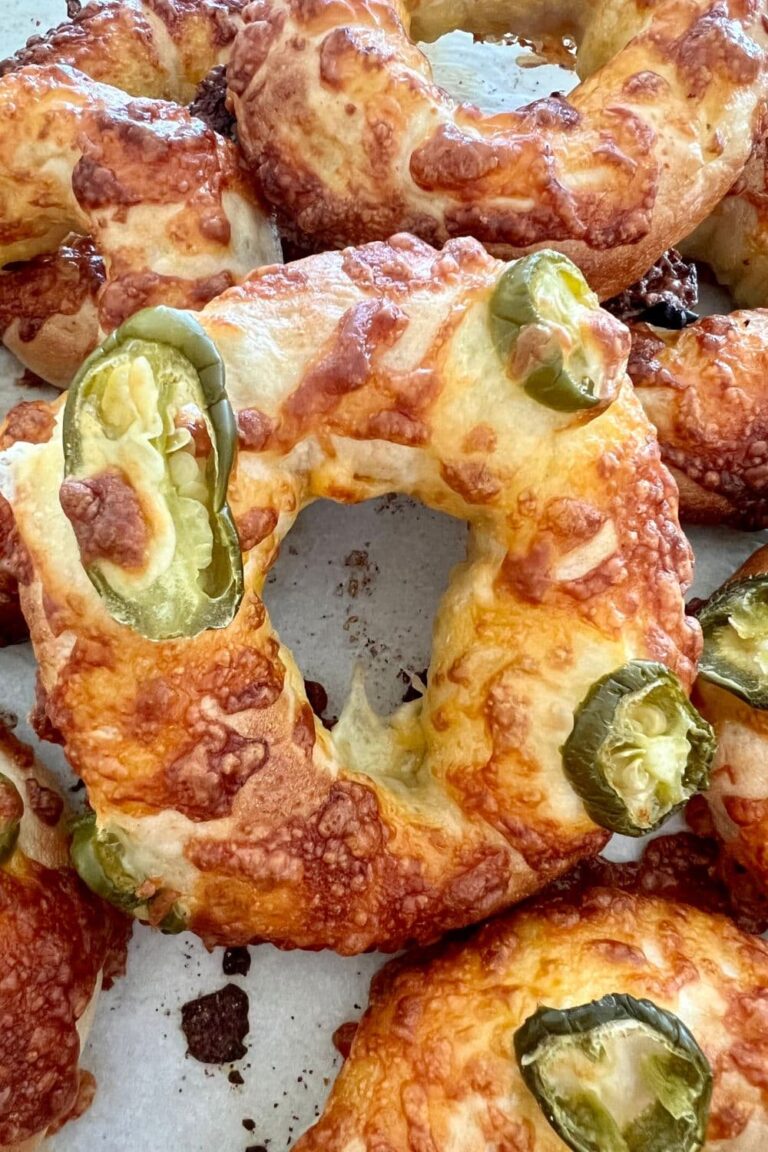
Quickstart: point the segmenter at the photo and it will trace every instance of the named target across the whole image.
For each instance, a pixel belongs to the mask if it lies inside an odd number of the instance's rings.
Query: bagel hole
[[[420,43],[419,47],[430,60],[435,82],[457,101],[476,104],[484,113],[491,114],[507,111],[549,95],[554,91],[567,92],[579,81],[572,69],[575,62],[575,48],[570,41],[564,41],[562,49],[554,52],[552,46],[547,46],[547,63],[537,49],[511,35],[495,40],[479,40],[462,30],[445,34],[433,43]],[[550,62],[555,57],[567,66],[559,66]]]
[[[384,716],[399,706],[408,692],[411,676],[420,676],[429,665],[434,614],[453,566],[465,557],[467,530],[465,523],[428,509],[404,496],[394,494],[349,507],[322,500],[305,510],[285,540],[267,581],[263,597],[281,641],[291,649],[305,680],[321,684],[329,700],[322,708],[311,697],[322,695],[311,689],[310,699],[326,721],[337,718],[348,695],[353,672],[358,661],[364,670],[367,695],[374,709]]]

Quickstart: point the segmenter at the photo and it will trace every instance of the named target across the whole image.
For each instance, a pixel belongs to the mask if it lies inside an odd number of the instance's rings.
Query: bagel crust
[[[86,784],[102,831],[117,830],[133,873],[147,878],[148,918],[160,920],[175,901],[188,924],[208,941],[235,944],[262,937],[283,945],[355,951],[428,940],[521,898],[603,846],[609,834],[593,823],[563,773],[560,749],[573,724],[574,710],[596,680],[632,659],[661,660],[689,688],[700,644],[697,624],[684,615],[682,592],[691,578],[691,553],[677,523],[677,498],[653,433],[625,375],[627,330],[595,305],[585,310],[579,338],[594,359],[608,407],[574,414],[556,412],[527,395],[490,340],[489,302],[504,267],[472,239],[451,241],[441,253],[406,235],[389,241],[262,270],[203,309],[198,318],[226,364],[228,393],[239,423],[240,451],[228,498],[246,552],[245,597],[231,625],[177,640],[151,641],[112,619],[84,573],[73,529],[58,500],[62,476],[61,418],[46,444],[15,443],[0,456],[2,488],[12,508],[22,600],[40,667],[45,712]],[[427,696],[383,722],[373,715],[359,689],[331,733],[313,716],[295,660],[275,636],[260,595],[269,567],[301,508],[319,497],[350,504],[397,489],[471,523],[468,562],[456,570],[437,616]],[[123,535],[139,541],[142,524],[123,522]],[[116,539],[102,519],[99,540]]]
[[[0,950],[2,1029],[0,1033],[0,1148],[13,1152],[32,1152],[49,1129],[60,1126],[72,1115],[84,1110],[93,1092],[93,1077],[77,1068],[102,980],[109,979],[122,967],[127,922],[85,888],[69,864],[65,805],[51,778],[34,762],[32,751],[0,726],[0,772],[14,783],[24,804],[18,848],[0,867]]]
[[[59,249],[0,272],[0,336],[4,344],[26,367],[57,387],[66,388],[82,362],[83,355],[97,345],[102,334],[97,301],[106,279],[104,263],[91,240],[84,237],[74,237]]]
[[[577,262],[600,297],[611,296],[633,282],[669,247],[709,213],[733,182],[750,153],[765,92],[764,51],[767,36],[760,5],[749,0],[669,0],[657,6],[620,1],[585,9],[595,22],[619,30],[613,56],[566,98],[553,96],[508,113],[487,117],[471,105],[460,106],[433,83],[429,62],[408,37],[408,14],[392,0],[261,0],[248,6],[230,58],[228,77],[242,148],[288,234],[321,247],[384,238],[403,228],[437,245],[456,235],[473,235],[504,259],[544,246],[556,247]],[[500,4],[495,7],[511,21],[506,30],[527,33],[526,15]],[[565,17],[549,4],[554,34],[562,34]],[[464,9],[448,6],[446,17],[463,24]],[[578,31],[590,37],[590,24]]]
[[[225,62],[241,23],[240,13],[249,0],[93,0],[74,12],[71,19],[41,36],[32,37],[24,48],[0,64],[0,75],[31,65],[68,65],[105,84],[113,84],[119,78],[119,87],[131,95],[172,101],[187,105],[194,97],[197,86],[209,71]]]
[[[444,945],[392,961],[373,978],[370,1001],[320,1122],[295,1145],[296,1152],[500,1152],[559,1152],[566,1146],[551,1128],[521,1076],[514,1054],[513,1034],[540,1005],[561,1009],[624,992],[674,1012],[688,1027],[708,1059],[714,1080],[705,1151],[749,1152],[764,1147],[768,1134],[768,1101],[766,1097],[768,948],[764,942],[740,932],[729,920],[661,899],[596,887],[572,900],[556,897],[525,908],[485,926],[468,941]]]
[[[677,481],[685,517],[692,522],[723,523],[746,529],[764,528],[768,520],[768,310],[758,309],[706,317],[678,332],[641,324],[631,325],[632,343],[628,371],[646,414],[657,429],[663,457]]]
[[[197,309],[259,265],[281,260],[280,241],[245,177],[235,145],[218,137],[183,109],[157,101],[132,99],[119,90],[97,84],[70,68],[51,66],[14,71],[0,79],[0,270],[0,329],[4,341],[36,374],[54,383],[67,383],[74,368],[105,334],[142,306],[161,303]]]
[[[711,214],[683,244],[686,254],[711,265],[720,283],[729,288],[736,302],[743,307],[762,307],[768,302],[768,121],[766,121],[747,164],[728,193],[717,205]]]
[[[768,893],[768,759],[765,754],[768,743],[768,712],[751,704],[701,676],[697,681],[695,692],[699,705],[715,729],[718,741],[710,788],[697,802],[697,807],[707,806],[712,824],[712,830],[721,844],[726,860],[739,869],[746,869],[763,893]],[[744,578],[768,575],[768,546],[762,546],[750,557],[724,586]]]

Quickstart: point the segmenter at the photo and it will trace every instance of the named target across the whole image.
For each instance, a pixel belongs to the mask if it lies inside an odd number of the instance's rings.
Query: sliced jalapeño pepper
[[[768,575],[756,575],[732,582],[714,594],[697,613],[704,637],[704,646],[699,665],[699,675],[732,693],[758,710],[768,709]]]
[[[617,993],[586,1004],[563,1009],[541,1007],[523,1023],[514,1036],[514,1049],[522,1076],[550,1125],[573,1152],[694,1152],[704,1145],[712,1090],[712,1075],[709,1062],[689,1030],[677,1016],[647,1000]]]
[[[0,772],[0,865],[10,858],[14,851],[19,835],[24,806],[20,793],[11,779],[4,774]]]
[[[68,393],[64,417],[65,478],[61,502],[75,529],[87,573],[114,618],[153,640],[194,635],[205,629],[225,627],[234,617],[243,594],[242,558],[236,530],[225,500],[237,441],[236,422],[224,386],[224,366],[215,346],[195,319],[183,312],[161,306],[137,313],[117,330],[85,362]]]
[[[572,730],[562,749],[564,771],[595,823],[611,831],[637,837],[655,829],[696,792],[707,788],[715,744],[713,729],[690,703],[677,677],[662,664],[640,660],[630,662],[594,683],[576,711]]]
[[[501,275],[490,301],[490,320],[492,340],[502,359],[521,374],[525,391],[534,399],[548,408],[567,413],[604,406],[612,397],[600,395],[600,382],[605,373],[598,353],[591,354],[591,341],[584,321],[593,318],[598,306],[598,300],[575,265],[560,253],[543,249],[509,265]]]
[[[138,875],[129,865],[126,859],[126,842],[117,831],[98,830],[95,813],[89,812],[75,823],[70,850],[71,860],[81,879],[95,893],[127,914],[152,920],[152,902],[162,896],[162,890],[147,884],[147,878]],[[178,904],[174,904],[159,922],[160,929],[170,934],[181,932],[188,926],[183,911]]]

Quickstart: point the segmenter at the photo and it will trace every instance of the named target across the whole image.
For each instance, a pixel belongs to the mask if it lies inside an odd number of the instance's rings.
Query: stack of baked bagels
[[[768,253],[766,141],[768,7],[758,0],[253,0],[69,0],[69,20],[0,65],[0,332],[7,348],[62,395],[13,407],[0,430],[0,631],[6,643],[29,633],[39,672],[33,723],[41,739],[59,741],[86,790],[87,811],[73,822],[24,749],[7,738],[0,782],[0,1007],[0,1148],[28,1149],[88,1103],[77,1061],[90,1009],[126,917],[230,947],[258,941],[345,954],[419,947],[383,968],[323,1117],[296,1147],[327,1152],[681,1152],[761,1149],[768,1138],[768,948],[687,883],[685,836],[663,884],[649,869],[612,875],[592,864],[614,833],[643,838],[685,808],[712,845],[710,880],[736,910],[746,874],[753,900],[768,898],[768,562],[761,551],[706,603],[686,604],[694,557],[678,520],[768,528]],[[332,731],[313,712],[299,667],[271,624],[262,591],[280,547],[303,508],[319,498],[353,504],[395,490],[468,523],[468,551],[439,604],[425,692],[387,718],[376,715],[357,682]],[[484,39],[512,34],[577,70],[575,89],[489,116],[439,88],[419,44],[460,28]],[[693,312],[696,261],[707,264],[743,310],[699,320]],[[446,944],[441,936],[495,920]]]

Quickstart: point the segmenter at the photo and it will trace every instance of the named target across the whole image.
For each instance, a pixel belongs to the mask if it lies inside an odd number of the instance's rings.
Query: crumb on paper
[[[181,1009],[181,1026],[188,1044],[188,1054],[200,1062],[218,1064],[230,1063],[241,1059],[248,1051],[243,1041],[249,1030],[249,1001],[247,992],[231,982],[218,991],[198,998],[183,1005]]]
[[[222,960],[222,967],[224,974],[229,976],[234,975],[247,976],[251,965],[251,956],[247,947],[234,947],[225,949]]]

